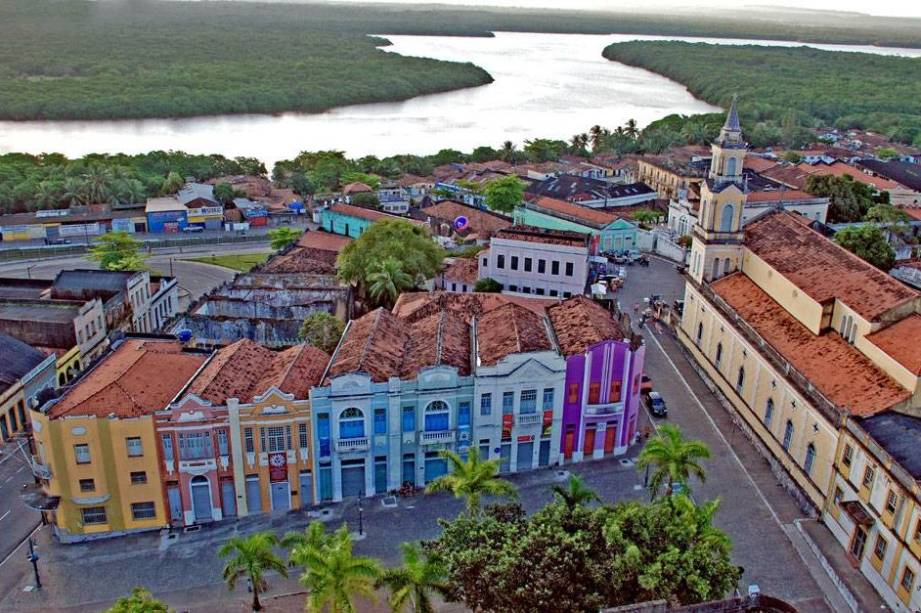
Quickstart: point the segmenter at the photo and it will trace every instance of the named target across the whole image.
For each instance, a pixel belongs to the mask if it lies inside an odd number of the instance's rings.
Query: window
[[[511,256],[511,267],[510,265],[511,270],[518,270],[518,260],[519,260],[518,256]]]
[[[531,288],[527,286],[523,286],[522,288],[522,292],[526,294],[530,294],[531,292]]]
[[[385,409],[380,408],[374,410],[374,434],[386,434],[387,430],[386,417],[386,413]]]
[[[565,267],[565,275],[568,276],[573,276],[574,272],[574,266],[572,262],[566,262]]]
[[[166,462],[172,464],[174,460],[173,443],[172,437],[168,434],[162,434],[161,437],[162,448]]]
[[[497,268],[502,269],[504,269],[505,261],[505,256],[501,254],[497,255]]]
[[[551,266],[551,274],[554,275],[559,275],[560,266],[560,262],[558,261],[552,261]]]
[[[900,583],[900,587],[906,591],[911,592],[913,585],[914,578],[914,574],[907,566],[903,571],[902,577]]]
[[[414,432],[416,428],[415,421],[415,409],[411,406],[404,406],[402,410],[402,428],[403,432]]]
[[[531,389],[529,390],[522,390],[520,396],[519,412],[522,414],[526,414],[535,413],[537,409],[537,389]]]
[[[873,555],[880,562],[884,560],[887,546],[887,541],[880,535],[878,535],[875,543]]]
[[[543,259],[539,259],[538,262],[538,273],[543,274],[546,272],[546,261]]]
[[[815,460],[816,452],[814,444],[810,443],[807,446],[804,464],[804,470],[807,475],[811,475],[811,471]]]
[[[843,497],[843,493],[840,487],[836,487],[834,494],[833,501],[836,506],[840,505]]]
[[[502,412],[504,415],[513,413],[514,397],[514,392],[504,392],[502,400]]]
[[[509,291],[512,292],[517,292],[518,290],[518,286],[514,284],[510,284],[509,287]]]
[[[458,426],[462,427],[465,426],[469,427],[471,424],[471,403],[468,401],[463,401],[459,403],[458,414]]]
[[[105,507],[100,506],[98,507],[90,507],[81,509],[82,521],[84,525],[103,524],[107,523],[107,520]]]
[[[210,433],[205,432],[181,434],[179,434],[179,454],[180,460],[193,460],[204,459],[213,457],[212,444]]]
[[[846,444],[843,452],[842,459],[842,463],[846,466],[850,467],[852,463],[853,455],[853,448],[850,444]]]
[[[612,379],[609,383],[609,395],[608,402],[619,402],[621,398],[622,383],[620,380]]]
[[[346,408],[339,416],[339,435],[340,439],[360,438],[364,437],[364,414],[359,408]]]
[[[885,511],[890,514],[894,514],[898,505],[899,499],[898,495],[895,491],[891,490],[888,493],[885,507]]]
[[[699,345],[701,343],[703,334],[703,327],[702,323],[699,323],[697,331],[696,339],[696,343]]]
[[[253,429],[250,427],[246,427],[244,430],[244,437],[245,451],[248,453],[254,453],[254,442]]]
[[[765,410],[764,419],[764,423],[765,427],[770,428],[772,420],[774,409],[774,404],[773,399],[768,398]]]
[[[91,462],[89,447],[87,444],[78,444],[74,446],[75,459],[77,464],[87,464]]]
[[[544,295],[545,293],[545,292],[544,288],[537,288],[536,287],[535,292],[537,295]]]
[[[862,482],[862,487],[872,488],[872,484],[874,480],[875,476],[875,470],[873,466],[868,466],[865,470]]]
[[[480,412],[480,416],[486,416],[491,415],[491,393],[486,393],[481,395]]]
[[[228,436],[227,431],[223,429],[219,429],[217,432],[218,445],[219,451],[219,455],[224,456],[228,456],[229,454]]]
[[[437,400],[429,403],[425,409],[425,431],[429,432],[434,431],[444,431],[449,429],[449,407],[444,401]]]
[[[568,387],[568,395],[567,402],[571,404],[579,402],[579,383],[570,383]]]
[[[486,257],[482,258],[482,266],[485,268],[489,267],[488,266],[488,258],[484,258]]]
[[[914,536],[915,541],[921,543],[921,520],[920,518],[916,524],[916,526]]]
[[[720,367],[722,355],[723,348],[721,343],[718,343],[716,350],[715,359],[714,363],[717,369],[721,368]]]
[[[588,404],[598,404],[600,401],[600,396],[601,386],[599,382],[593,382],[589,384]]]
[[[524,271],[527,272],[531,272],[532,270],[532,258],[526,257],[524,259]]]
[[[543,410],[552,410],[554,403],[554,388],[545,388],[543,391],[543,401],[542,406]]]
[[[265,453],[268,449],[267,444],[266,433],[266,429],[263,427],[259,428],[261,443],[261,452]]]
[[[791,420],[790,422],[789,419],[786,423],[784,435],[782,445],[785,450],[789,450],[790,445],[792,441],[792,437],[794,432],[794,427]]]
[[[738,373],[736,386],[736,390],[738,394],[742,394],[744,388],[745,374],[744,367],[740,367]]]
[[[302,449],[306,449],[308,446],[308,440],[307,423],[299,423],[298,427],[299,447]]]
[[[558,296],[558,291],[554,289],[550,289],[552,290],[549,290],[549,296],[554,297]]]
[[[726,204],[721,211],[720,232],[731,232],[732,230],[734,214],[734,207],[730,204]]]
[[[91,492],[95,491],[95,484],[94,479],[79,479],[79,487],[81,492]]]
[[[147,476],[145,471],[136,471],[130,473],[130,478],[131,484],[147,484]]]
[[[132,503],[131,506],[132,517],[134,520],[153,519],[156,517],[155,507],[153,502],[140,502],[138,503]]]

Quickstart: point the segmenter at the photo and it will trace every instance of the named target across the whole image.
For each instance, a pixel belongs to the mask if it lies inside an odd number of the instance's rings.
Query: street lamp
[[[42,585],[41,583],[37,566],[37,562],[39,558],[38,554],[35,553],[34,548],[33,539],[30,534],[28,541],[29,547],[29,554],[26,559],[32,563],[35,581],[35,589],[41,589]]]
[[[358,504],[359,522],[359,537],[363,536],[363,508],[362,506],[363,490],[359,492]]]

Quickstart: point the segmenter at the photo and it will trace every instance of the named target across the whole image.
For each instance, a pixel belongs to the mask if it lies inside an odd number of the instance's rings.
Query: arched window
[[[715,359],[715,365],[717,369],[719,369],[722,355],[723,348],[721,343],[718,343],[716,350]]]
[[[794,431],[794,427],[792,421],[788,420],[786,423],[784,435],[782,445],[785,450],[789,450],[790,444],[791,444]]]
[[[731,232],[734,218],[734,205],[728,204],[723,207],[721,214],[720,231],[723,232]]]
[[[725,176],[735,176],[737,173],[737,159],[734,157],[728,157],[726,164],[726,169]]]
[[[723,262],[723,274],[724,276],[729,274],[732,272],[731,267],[731,262],[729,258],[725,258]]]
[[[357,438],[361,438],[365,436],[364,421],[364,413],[360,409],[352,407],[344,410],[339,416],[339,435],[341,439]]]
[[[841,319],[839,326],[839,334],[843,337],[841,338],[846,338],[846,336],[847,316],[843,316]]]
[[[697,345],[698,343],[699,345],[702,341],[703,331],[703,324],[699,323],[696,338]]]
[[[719,278],[720,260],[719,258],[715,258],[712,263],[712,279],[714,280]]]
[[[424,423],[425,431],[444,431],[449,429],[449,406],[443,401],[437,400],[428,404],[425,409]]]
[[[814,444],[810,443],[807,447],[804,465],[804,469],[807,475],[811,475],[811,471],[814,463],[816,452]]]
[[[847,340],[852,344],[854,343],[856,336],[857,329],[857,325],[852,318],[851,323],[851,328]]]
[[[744,367],[740,367],[738,373],[736,388],[737,393],[741,394],[744,388],[745,374]]]
[[[768,428],[770,428],[772,420],[774,409],[774,404],[773,399],[768,398],[765,409],[764,419],[763,424]]]

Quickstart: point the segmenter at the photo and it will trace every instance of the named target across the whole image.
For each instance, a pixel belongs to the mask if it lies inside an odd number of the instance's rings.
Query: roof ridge
[[[443,329],[445,324],[447,313],[447,309],[441,309],[439,316],[439,321],[436,330],[435,364],[441,364],[442,360],[444,333]]]
[[[357,364],[358,369],[361,370],[365,359],[370,349],[371,344],[380,322],[381,314],[383,310],[382,307],[379,307],[375,312],[375,318],[366,340]]]

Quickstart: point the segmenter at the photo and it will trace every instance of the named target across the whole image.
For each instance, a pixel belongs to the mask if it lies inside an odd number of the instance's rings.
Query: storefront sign
[[[283,481],[287,481],[287,456],[286,452],[274,452],[269,454],[269,471],[270,481],[274,482]]]

